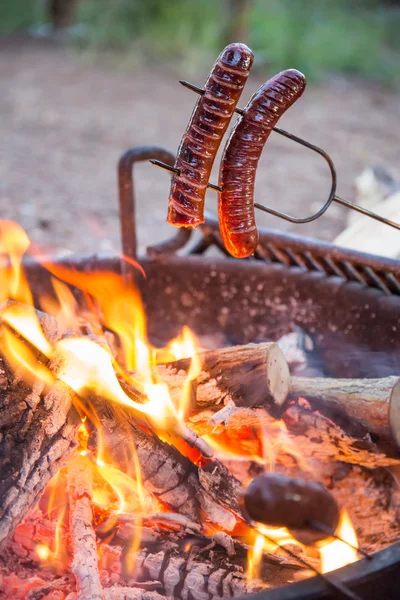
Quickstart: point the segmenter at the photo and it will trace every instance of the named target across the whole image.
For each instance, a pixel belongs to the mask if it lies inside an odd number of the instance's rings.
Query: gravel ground
[[[88,253],[120,247],[116,186],[116,163],[121,153],[129,147],[142,144],[162,144],[175,152],[196,98],[177,84],[178,77],[154,68],[137,66],[120,70],[115,64],[87,63],[72,50],[25,39],[0,39],[0,109],[2,134],[0,144],[0,217],[18,221],[25,227],[33,241],[60,253],[75,252]],[[319,87],[309,87],[304,96],[281,120],[280,126],[321,146],[329,152],[337,165],[340,195],[351,199],[353,180],[365,166],[385,165],[398,177],[400,104],[399,94],[354,80],[333,80]],[[258,172],[256,199],[300,216],[313,212],[323,203],[329,189],[328,168],[316,155],[274,134],[268,143]],[[141,248],[167,237],[173,232],[165,222],[169,180],[167,173],[146,164],[137,168],[138,229]],[[320,221],[304,226],[295,226],[263,214],[258,215],[258,224],[298,232],[330,240],[342,229],[346,210],[334,205]],[[262,81],[258,78],[250,78],[241,106]],[[208,211],[216,210],[216,196],[210,190],[207,201]],[[205,75],[200,73],[195,83],[202,83]],[[212,181],[217,179],[216,169]]]

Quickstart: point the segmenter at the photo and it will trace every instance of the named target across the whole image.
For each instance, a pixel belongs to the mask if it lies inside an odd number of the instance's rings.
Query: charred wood
[[[74,558],[72,564],[72,570],[76,579],[78,600],[105,600],[100,578],[95,534],[92,523],[92,466],[89,460],[84,456],[77,455],[69,461],[67,478],[68,486],[70,525]]]
[[[73,391],[61,382],[56,382],[49,392],[39,380],[31,386],[23,381],[22,372],[14,372],[4,357],[0,355],[0,547],[9,536],[38,498],[50,479],[68,459],[75,446],[75,436],[79,421],[78,414],[72,406]],[[56,321],[47,315],[38,312],[41,325],[47,339],[57,339],[60,335]],[[49,364],[50,368],[57,369],[57,365]],[[0,343],[4,330],[0,329]]]
[[[196,600],[215,597],[226,600],[244,594],[252,589],[246,582],[244,574],[247,558],[245,548],[239,548],[235,555],[228,557],[224,548],[207,550],[201,537],[187,538],[180,543],[167,543],[163,542],[147,546],[136,554],[133,570],[129,572],[122,566],[123,577],[129,586],[140,587],[144,581],[146,586],[158,584],[157,590],[160,594],[182,600],[190,597]],[[262,579],[273,587],[285,583],[303,570],[294,561],[290,562],[283,557],[265,555],[262,564]],[[111,560],[117,565],[124,561],[124,548],[104,545],[99,564],[108,570],[113,569]]]
[[[139,427],[137,419],[128,411],[120,407],[102,402],[94,399],[95,408],[102,425],[105,452],[114,465],[134,478],[137,478],[136,465],[140,464],[141,480],[146,489],[171,510],[179,513],[196,523],[208,520],[229,531],[233,529],[240,518],[240,510],[235,497],[240,484],[224,465],[216,459],[209,459],[203,467],[197,467],[174,446],[162,441],[149,430],[145,431]],[[133,458],[133,451],[136,455],[137,463]]]

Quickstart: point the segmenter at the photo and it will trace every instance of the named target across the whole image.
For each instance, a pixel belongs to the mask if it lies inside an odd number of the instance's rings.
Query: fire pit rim
[[[356,593],[363,593],[366,586],[374,585],[361,598],[365,600],[376,599],[376,591],[382,579],[393,575],[392,590],[400,583],[400,541],[380,551],[375,553],[369,558],[365,558],[327,574],[326,577],[334,582],[343,583]],[[259,592],[250,596],[252,600],[321,600],[338,598],[337,591],[330,587],[323,577],[317,576],[302,581],[289,584],[279,588]],[[385,600],[390,600],[392,596],[385,595]]]

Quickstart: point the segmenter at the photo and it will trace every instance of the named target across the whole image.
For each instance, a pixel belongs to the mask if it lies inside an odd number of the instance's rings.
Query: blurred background
[[[302,99],[280,121],[282,127],[326,149],[337,165],[340,195],[353,200],[355,179],[366,167],[376,167],[394,190],[400,178],[400,0],[167,0],[0,0],[0,215],[15,220],[25,227],[33,241],[58,253],[119,250],[116,167],[119,156],[132,145],[161,144],[175,152],[197,98],[179,85],[178,78],[186,78],[201,86],[221,49],[231,41],[245,41],[255,53],[255,64],[239,105],[244,105],[258,86],[279,70],[291,67],[302,70],[310,83]],[[301,216],[314,212],[324,203],[330,186],[326,164],[308,150],[272,134],[264,152],[257,177],[256,200]],[[139,241],[142,249],[175,233],[165,222],[169,187],[169,175],[147,164],[137,168],[137,190]],[[333,205],[323,218],[311,224],[298,227],[258,213],[258,224],[333,240],[346,224],[346,210]],[[211,190],[207,195],[207,209],[215,212],[217,197]],[[217,181],[218,165],[214,170],[212,181]]]

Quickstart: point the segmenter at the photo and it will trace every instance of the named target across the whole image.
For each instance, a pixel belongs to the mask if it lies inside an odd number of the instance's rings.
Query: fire
[[[250,583],[259,578],[260,573],[259,572],[261,564],[262,556],[264,549],[264,536],[260,533],[255,535],[255,539],[254,543],[250,549],[248,553],[248,561],[247,570],[246,574],[247,580]]]
[[[119,404],[142,418],[162,440],[174,434],[178,439],[190,406],[193,380],[200,374],[202,367],[197,340],[189,328],[184,327],[180,335],[164,349],[153,348],[147,338],[145,313],[139,291],[120,276],[111,272],[82,273],[60,265],[45,263],[52,276],[53,296],[40,297],[40,306],[57,320],[59,335],[47,336],[34,306],[31,292],[20,263],[30,244],[27,234],[16,224],[2,221],[0,226],[0,281],[1,285],[0,328],[2,350],[11,366],[20,376],[47,391],[59,380],[69,386],[76,394],[75,403],[83,419],[77,433],[78,447],[76,451],[88,461],[94,477],[93,502],[97,507],[115,516],[133,511],[139,532],[144,515],[165,509],[144,489],[133,438],[130,458],[135,464],[135,479],[129,476],[111,464],[106,454],[99,428],[96,456],[92,455],[89,427],[99,427],[99,419],[90,404],[91,394],[113,403]],[[234,445],[223,433],[214,431],[203,437],[223,459],[252,460],[268,469],[274,468],[277,455],[282,450],[302,461],[304,468],[308,468],[304,460],[288,442],[284,422],[278,421],[269,426],[279,429],[273,446],[268,432],[261,424],[251,440],[238,434],[238,443]],[[58,472],[47,488],[47,514],[56,515],[57,523],[53,546],[37,544],[35,550],[41,563],[54,563],[66,560],[62,540],[67,508],[67,497],[57,504],[58,491],[66,488],[65,473]],[[251,541],[247,573],[249,580],[257,579],[263,552],[273,552],[287,544],[299,544],[286,528],[271,528],[259,525],[256,532],[249,530]],[[357,551],[338,539],[330,540],[318,546],[323,573],[357,560]],[[169,360],[190,360],[189,366],[179,402],[173,402],[167,385],[158,375],[157,364]],[[357,547],[357,539],[348,515],[343,511],[336,535],[353,546]],[[140,545],[140,534],[133,538],[131,552],[127,554],[132,558]],[[83,297],[79,303],[70,288],[77,288]]]
[[[55,264],[45,264],[51,273],[54,297],[40,297],[41,307],[56,319],[61,332],[68,331],[67,335],[55,341],[47,338],[34,307],[30,289],[21,267],[21,259],[30,246],[28,235],[17,225],[10,222],[0,222],[0,247],[2,295],[0,308],[2,348],[13,369],[34,385],[39,381],[49,389],[60,379],[77,393],[77,408],[81,412],[86,410],[78,397],[89,399],[88,416],[95,427],[99,423],[90,406],[90,394],[96,394],[111,402],[117,403],[144,417],[162,437],[167,433],[178,432],[190,401],[190,383],[200,371],[196,340],[188,328],[184,328],[181,335],[166,348],[160,351],[158,357],[168,355],[173,359],[188,358],[192,361],[178,406],[172,402],[167,385],[158,378],[154,370],[157,362],[157,352],[147,341],[145,312],[137,289],[115,273],[81,273]],[[89,433],[84,419],[78,431],[78,452],[92,461],[96,477],[104,484],[95,486],[94,499],[100,504],[115,505],[115,512],[127,511],[134,502],[136,512],[146,514],[146,507],[159,510],[159,503],[149,500],[149,495],[142,486],[139,464],[136,464],[136,480],[132,479],[110,464],[104,454],[100,430],[97,457],[92,457],[88,445]],[[129,396],[120,385],[117,373],[143,395],[141,402]],[[58,552],[39,544],[36,550],[41,561],[48,562]],[[59,538],[66,504],[59,505],[56,538]],[[48,512],[54,509],[55,488],[51,482],[48,497]],[[77,288],[84,294],[83,307],[79,305],[69,286]],[[90,336],[83,336],[80,327],[81,320],[90,325]],[[109,332],[115,347],[106,342],[111,339],[103,332]],[[132,457],[137,461],[132,439]]]
[[[356,533],[347,512],[342,510],[339,523],[335,533],[339,539],[335,539],[320,543],[318,547],[321,561],[321,572],[326,573],[352,563],[359,559],[357,551],[358,546],[358,542]]]
[[[346,511],[342,510],[340,516],[340,520],[335,533],[336,538],[330,538],[317,543],[316,546],[320,556],[320,572],[324,574],[330,571],[341,568],[358,560],[358,543],[356,534],[350,519]],[[286,527],[268,527],[262,524],[257,524],[256,531],[251,533],[251,546],[248,554],[247,577],[248,581],[251,581],[259,576],[259,571],[263,552],[273,553],[288,544],[297,546],[304,549],[306,547],[295,539]]]
[[[36,553],[39,558],[41,562],[47,562],[51,555],[51,551],[49,547],[47,545],[43,544],[37,544],[35,549]]]

